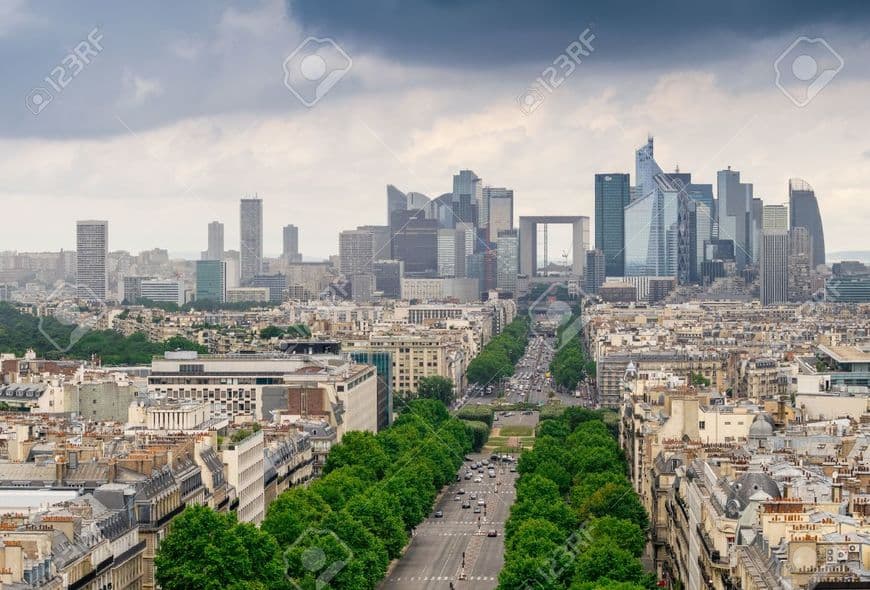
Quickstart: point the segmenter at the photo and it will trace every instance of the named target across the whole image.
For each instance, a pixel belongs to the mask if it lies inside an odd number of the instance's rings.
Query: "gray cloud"
[[[820,2],[809,0],[732,0],[728,1],[660,0],[652,3],[605,0],[469,0],[370,0],[362,3],[355,0],[288,0],[292,14],[306,30],[340,37],[367,49],[378,48],[393,59],[446,64],[460,68],[500,65],[548,59],[588,25],[598,36],[600,59],[611,62],[646,63],[668,56],[667,67],[674,68],[740,52],[746,43],[806,28],[818,30],[828,26],[848,26],[864,32],[870,17],[870,4],[859,0]]]

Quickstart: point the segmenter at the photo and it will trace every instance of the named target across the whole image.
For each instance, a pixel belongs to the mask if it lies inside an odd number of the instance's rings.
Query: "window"
[[[699,429],[704,430],[705,428],[705,421],[699,421]]]

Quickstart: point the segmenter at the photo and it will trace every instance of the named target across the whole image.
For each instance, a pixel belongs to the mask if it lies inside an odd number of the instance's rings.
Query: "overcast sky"
[[[105,218],[110,220],[110,248],[133,251],[159,247],[190,255],[206,248],[206,223],[216,219],[226,223],[227,248],[238,248],[238,198],[255,193],[264,199],[266,254],[280,254],[282,225],[300,226],[300,246],[306,257],[336,254],[339,229],[386,222],[385,184],[437,196],[452,189],[451,175],[460,168],[474,169],[488,184],[514,188],[517,214],[593,214],[593,175],[597,172],[633,172],[633,151],[653,133],[661,167],[692,172],[696,182],[715,182],[716,169],[736,168],[768,204],[786,202],[788,177],[800,176],[816,188],[829,251],[869,249],[870,101],[870,3],[756,1],[573,2],[501,0],[367,0],[91,2],[1,0],[0,5],[0,50],[4,56],[0,89],[0,250],[32,251],[75,248],[75,219]],[[340,48],[325,53],[328,71],[342,70],[343,51],[351,60],[348,71],[309,109],[285,85],[284,62],[307,36],[333,39]],[[594,36],[593,50],[553,92],[538,90],[539,106],[526,115],[516,101],[588,26]],[[777,86],[775,62],[797,41],[778,63],[794,102]],[[810,84],[822,89],[802,108]],[[300,67],[306,48],[287,67]]]

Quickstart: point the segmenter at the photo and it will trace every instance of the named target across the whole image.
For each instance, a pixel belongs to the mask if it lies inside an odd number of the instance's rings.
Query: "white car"
[[[482,478],[479,476],[478,476],[474,479],[474,483],[480,483],[482,482]]]

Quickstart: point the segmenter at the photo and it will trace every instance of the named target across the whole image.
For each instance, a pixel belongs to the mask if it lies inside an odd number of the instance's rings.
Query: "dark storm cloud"
[[[368,49],[376,48],[396,59],[443,64],[457,67],[504,64],[549,58],[588,25],[598,37],[596,50],[604,61],[646,61],[667,55],[671,67],[739,52],[743,43],[794,32],[810,34],[831,25],[865,28],[870,19],[870,1],[823,2],[803,0],[723,0],[716,2],[697,0],[619,1],[511,0],[288,0],[291,14],[309,32],[338,37]]]

